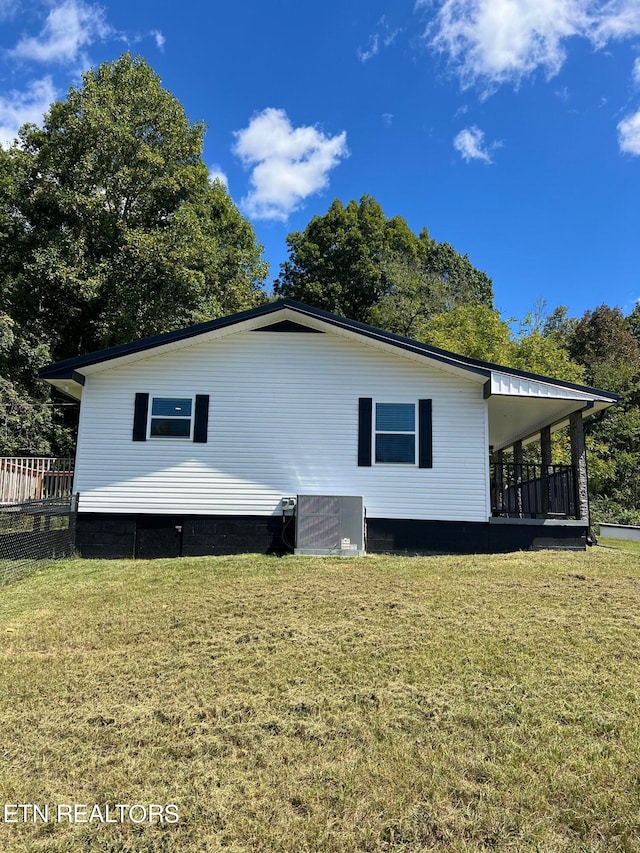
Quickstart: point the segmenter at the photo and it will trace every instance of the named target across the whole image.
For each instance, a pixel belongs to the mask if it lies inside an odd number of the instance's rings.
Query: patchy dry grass
[[[3,590],[0,606],[0,789],[5,803],[178,804],[178,824],[0,823],[0,849],[9,853],[260,851],[267,853],[374,851],[536,851],[540,853],[640,851],[640,559],[599,547],[584,554],[548,553],[482,557],[319,559],[254,557],[127,562],[71,561]]]

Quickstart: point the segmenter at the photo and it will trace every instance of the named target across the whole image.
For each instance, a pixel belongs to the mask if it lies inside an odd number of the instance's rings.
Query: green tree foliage
[[[536,311],[526,316],[520,324],[518,333],[514,335],[510,327],[497,310],[482,304],[478,305],[463,303],[430,317],[421,327],[421,339],[432,345],[474,358],[552,377],[559,377],[569,381],[580,382],[584,381],[584,369],[571,359],[564,345],[552,332],[544,312],[544,305],[540,305]]]
[[[587,384],[621,394],[621,402],[600,416],[587,422],[590,486],[594,498],[593,505],[597,519],[634,523],[640,523],[640,346],[633,332],[636,315],[625,316],[619,308],[601,305],[595,309],[588,311],[569,329],[568,342],[570,355],[584,366]]]
[[[378,202],[365,194],[358,203],[352,200],[345,206],[338,200],[334,201],[325,215],[314,217],[303,231],[290,233],[287,238],[290,259],[283,264],[273,292],[364,322],[374,322],[391,331],[415,337],[422,322],[437,311],[462,301],[492,305],[492,285],[486,274],[475,269],[466,256],[460,256],[449,244],[437,244],[424,229],[420,235],[415,235],[401,216],[387,218]]]
[[[426,324],[435,314],[446,310],[446,288],[443,282],[435,275],[426,274],[418,258],[405,255],[399,255],[383,261],[380,266],[384,282],[384,292],[369,309],[367,320],[373,325],[398,334],[420,340],[424,338]]]
[[[435,315],[425,323],[422,329],[422,339],[429,344],[473,358],[500,364],[511,364],[515,347],[508,324],[502,319],[498,311],[485,305],[459,304],[449,310]]]
[[[579,363],[568,351],[558,325],[560,318],[564,317],[565,309],[561,307],[550,315],[546,315],[546,304],[541,300],[533,310],[521,321],[518,334],[514,342],[514,351],[509,364],[516,368],[550,377],[556,377],[568,382],[585,383],[585,371]]]
[[[47,389],[34,381],[35,367],[48,360],[48,349],[44,344],[17,337],[14,332],[15,324],[7,314],[0,312],[0,456],[31,454],[48,454],[51,450],[51,439],[55,438],[61,452],[68,453],[71,448],[63,433],[55,423],[54,414]],[[9,376],[23,377],[14,382]]]
[[[438,243],[430,237],[425,228],[419,236],[419,254],[425,275],[437,278],[443,286],[448,306],[464,303],[493,306],[493,292],[491,279],[483,272],[473,267],[467,255],[460,255],[450,243]]]
[[[595,498],[594,506],[598,520],[606,520],[622,523],[640,524],[640,408],[624,397],[622,401],[594,422],[587,421],[587,434],[589,457],[589,479],[590,491]]]
[[[620,308],[611,308],[606,305],[601,305],[595,309],[587,311],[575,325],[569,339],[569,350],[573,358],[585,366],[588,380],[593,386],[624,394],[633,390],[638,381],[640,370],[640,347],[632,332],[630,318],[626,318]]]
[[[52,103],[42,129],[28,124],[20,130],[20,146],[3,153],[0,192],[5,191],[5,204],[0,224],[5,244],[2,254],[6,260],[4,306],[19,326],[35,329],[48,339],[55,359],[171,329],[258,303],[264,297],[259,285],[267,274],[250,224],[242,218],[220,182],[210,183],[202,155],[203,125],[189,122],[180,103],[160,85],[160,80],[143,60],[127,54],[86,73],[81,87],[72,86],[65,100]]]
[[[640,342],[640,300],[637,301],[635,306],[628,318],[630,331],[638,342]]]
[[[4,394],[14,400],[11,411],[18,411],[18,402],[31,405],[41,414],[32,418],[23,411],[21,417],[33,425],[31,432],[7,425],[5,435],[14,434],[13,452],[41,452],[48,448],[62,450],[64,430],[56,432],[45,389],[32,382],[35,369],[45,363],[162,332],[259,304],[266,298],[261,287],[267,271],[251,225],[240,214],[220,181],[210,182],[202,156],[204,125],[189,122],[180,103],[160,85],[160,80],[144,60],[127,55],[85,73],[81,86],[71,86],[66,99],[52,103],[41,128],[26,124],[19,133],[19,144],[0,152],[0,309],[10,317],[12,341],[0,362]]]

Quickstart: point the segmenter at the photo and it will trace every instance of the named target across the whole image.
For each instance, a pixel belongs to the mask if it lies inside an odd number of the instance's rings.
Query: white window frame
[[[406,398],[396,399],[390,399],[386,396],[384,399],[372,399],[372,464],[379,467],[387,467],[393,469],[400,467],[418,467],[419,459],[418,455],[419,451],[418,441],[419,433],[419,421],[418,404],[417,400],[407,400]],[[414,462],[378,462],[376,459],[376,438],[378,434],[383,435],[414,435]],[[393,430],[377,430],[377,404],[408,405],[414,406],[414,430],[409,431]]]
[[[154,442],[161,441],[193,441],[195,418],[195,395],[186,394],[182,392],[174,394],[167,393],[157,394],[149,393],[149,402],[146,439]],[[175,420],[187,420],[187,416],[165,416],[153,415],[153,406],[154,400],[166,400],[169,399],[191,400],[191,413],[188,418],[190,422],[189,436],[157,436],[151,434],[152,419]]]

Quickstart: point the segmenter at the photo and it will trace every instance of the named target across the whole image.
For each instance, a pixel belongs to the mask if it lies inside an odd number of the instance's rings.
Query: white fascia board
[[[492,371],[491,376],[491,396],[513,396],[535,398],[560,399],[588,402],[602,401],[609,406],[613,401],[588,389],[581,390],[577,388],[570,388],[553,382],[553,380],[545,381],[540,379],[526,378],[504,372]]]

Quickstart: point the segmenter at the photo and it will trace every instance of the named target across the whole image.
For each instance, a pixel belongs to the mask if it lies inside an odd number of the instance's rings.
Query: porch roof
[[[510,446],[517,441],[527,442],[536,438],[542,428],[550,426],[553,432],[567,425],[571,414],[581,410],[585,418],[602,411],[618,401],[617,395],[578,386],[548,378],[519,375],[495,368],[485,386],[485,396],[488,400],[489,443],[495,451]]]

